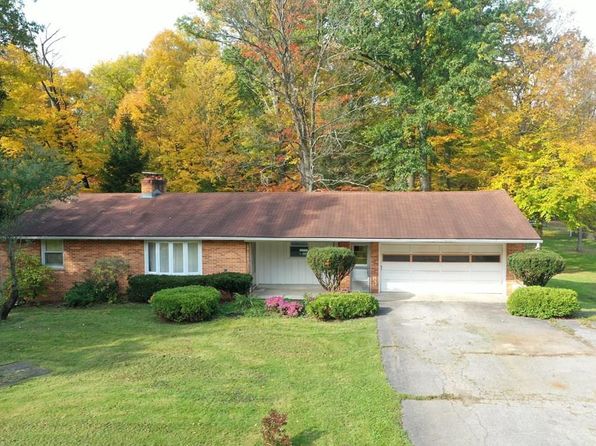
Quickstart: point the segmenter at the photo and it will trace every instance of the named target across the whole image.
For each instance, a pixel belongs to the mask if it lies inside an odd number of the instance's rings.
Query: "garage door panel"
[[[408,271],[411,269],[410,264],[411,263],[399,262],[383,262],[383,269],[387,270],[388,271]]]
[[[470,270],[473,272],[498,272],[502,271],[502,267],[501,263],[474,263],[470,264]]]
[[[381,254],[397,254],[424,255],[433,254],[450,255],[500,255],[500,262],[381,262],[381,290],[391,292],[431,293],[435,294],[448,293],[502,293],[504,289],[504,259],[502,254],[503,244],[483,244],[479,245],[471,244],[404,244],[402,245],[381,245]]]
[[[469,272],[470,270],[470,264],[468,263],[442,263],[441,266],[442,271],[449,272]]]

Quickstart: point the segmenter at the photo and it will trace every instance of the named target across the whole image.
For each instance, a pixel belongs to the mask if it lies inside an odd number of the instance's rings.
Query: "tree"
[[[307,256],[307,262],[319,282],[324,289],[328,291],[335,291],[339,289],[344,278],[350,275],[355,265],[355,255],[353,251],[347,248],[331,247],[324,247],[322,248],[313,248],[308,251]]]
[[[168,102],[173,90],[180,86],[185,64],[196,52],[196,44],[182,33],[166,30],[155,37],[145,52],[140,72],[135,78],[135,88],[129,91],[120,101],[116,115],[117,119],[124,114],[129,114],[137,130],[139,139],[143,144],[144,149],[152,158],[159,154],[163,128],[162,120],[168,109]]]
[[[123,115],[120,119],[120,125],[118,130],[111,136],[109,144],[109,156],[100,174],[101,188],[102,192],[137,192],[139,189],[139,178],[147,163],[148,159],[147,155],[143,154],[141,144],[136,135],[136,130],[132,121],[129,115]]]
[[[473,128],[473,134],[465,143],[465,152],[456,163],[477,164],[476,169],[485,171],[481,187],[502,188],[510,193],[522,211],[541,228],[543,222],[556,218],[566,223],[569,228],[578,232],[578,243],[581,250],[581,232],[591,226],[596,219],[596,124],[595,118],[596,103],[594,66],[596,59],[583,38],[574,32],[549,33],[538,38],[526,39],[514,46],[515,61],[496,80],[494,91],[485,100]]]
[[[202,14],[208,18],[207,23],[197,18],[186,18],[180,22],[181,27],[195,36],[219,42],[228,47],[238,47],[243,55],[256,63],[256,69],[251,73],[269,94],[268,100],[280,119],[288,119],[290,125],[291,145],[296,148],[301,186],[307,191],[312,191],[322,180],[318,165],[322,158],[334,155],[329,152],[342,150],[341,135],[359,109],[351,97],[361,80],[360,72],[347,68],[353,64],[349,57],[349,51],[339,45],[336,38],[341,22],[333,19],[333,3],[329,1],[297,0],[269,0],[258,2],[248,2],[241,0],[197,0]],[[344,93],[343,101],[328,100]]]
[[[29,51],[33,51],[35,47],[35,35],[41,28],[41,26],[32,21],[28,21],[25,16],[23,10],[23,0],[0,0],[0,48],[10,44],[26,49]]]
[[[356,51],[362,61],[380,69],[386,76],[386,81],[392,90],[390,95],[379,99],[379,105],[387,109],[387,119],[371,129],[368,140],[377,146],[375,154],[387,172],[393,188],[414,188],[415,177],[419,177],[421,190],[431,190],[431,167],[437,158],[430,137],[447,130],[467,128],[474,118],[474,111],[478,99],[490,91],[491,77],[496,72],[498,59],[504,55],[506,43],[511,36],[512,23],[523,22],[526,15],[527,2],[514,0],[433,1],[423,0],[346,0],[340,2],[346,21],[343,34],[345,43]]]
[[[225,189],[242,175],[239,163],[241,156],[242,135],[250,125],[241,112],[234,69],[222,62],[216,52],[210,56],[195,56],[187,61],[184,67],[181,85],[173,91],[163,121],[163,136],[156,162],[168,177],[172,178],[170,185],[173,189],[189,192],[217,189],[221,187]]]
[[[123,98],[130,92],[134,90],[136,80],[139,75],[143,65],[144,57],[140,55],[126,55],[111,61],[102,62],[91,68],[88,77],[88,87],[81,102],[81,126],[94,131],[103,138],[110,134],[112,121]]]
[[[65,161],[57,157],[54,152],[45,150],[38,147],[31,147],[19,157],[9,157],[0,151],[0,241],[6,242],[6,246],[9,268],[10,292],[0,310],[0,320],[5,320],[20,298],[19,276],[17,270],[17,255],[18,245],[21,239],[18,233],[18,221],[26,212],[42,207],[47,206],[56,200],[65,200],[75,192],[72,182],[68,179],[69,169]]]

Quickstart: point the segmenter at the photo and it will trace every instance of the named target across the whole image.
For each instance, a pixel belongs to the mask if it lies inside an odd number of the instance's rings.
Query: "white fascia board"
[[[372,242],[397,244],[404,243],[465,243],[472,244],[476,243],[480,244],[495,243],[493,244],[512,243],[540,244],[544,241],[535,239],[374,239],[352,238],[334,238],[300,237],[296,238],[292,237],[218,237],[128,237],[124,236],[102,237],[70,236],[21,236],[20,238],[28,240],[48,239],[69,240],[150,240],[161,241],[184,240],[192,241],[196,240],[217,241],[291,241],[315,241],[338,242],[349,242],[368,243]]]

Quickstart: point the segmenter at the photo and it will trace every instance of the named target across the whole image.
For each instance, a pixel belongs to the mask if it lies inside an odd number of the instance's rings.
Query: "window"
[[[42,243],[42,263],[47,266],[53,268],[59,269],[64,267],[64,248],[62,240],[44,240]]]
[[[477,263],[499,263],[500,261],[500,255],[473,255],[472,258],[472,262]]]
[[[389,255],[385,254],[384,256],[383,254],[383,261],[386,262],[410,262],[410,256],[408,255]]]
[[[468,263],[470,260],[469,255],[442,255],[442,262],[447,263]]]
[[[306,257],[308,252],[308,243],[304,242],[291,242],[290,245],[290,257]]]
[[[412,261],[415,262],[428,262],[426,263],[439,262],[440,260],[440,256],[438,255],[413,255],[412,257]]]
[[[355,264],[358,265],[368,265],[368,246],[366,245],[355,245],[353,248],[355,256]]]
[[[145,255],[146,269],[146,273],[180,275],[197,274],[201,274],[201,243],[196,241],[192,242],[178,242],[163,241],[153,242],[146,242],[146,251]]]

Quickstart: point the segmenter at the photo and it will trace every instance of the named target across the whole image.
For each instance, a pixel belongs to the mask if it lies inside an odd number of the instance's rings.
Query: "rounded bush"
[[[195,285],[175,288],[164,289],[156,292],[150,299],[150,303],[157,315],[163,319],[175,322],[196,322],[210,319],[216,314],[220,297],[220,292],[214,288]]]
[[[580,308],[575,290],[534,286],[520,288],[514,291],[509,297],[507,303],[507,309],[513,315],[547,319],[555,317],[566,317],[571,315],[580,309]]]
[[[508,261],[510,269],[516,277],[528,286],[545,286],[552,277],[564,271],[565,267],[565,260],[558,254],[544,248],[539,250],[531,250],[515,253],[509,256]]]
[[[95,283],[89,280],[83,282],[77,283],[65,294],[64,299],[66,305],[72,307],[77,307],[88,306],[97,303],[106,302],[107,298],[104,289],[98,289]],[[110,292],[117,292],[117,284],[113,284]]]
[[[332,291],[338,290],[343,279],[349,275],[355,266],[355,255],[353,251],[347,248],[333,247],[324,247],[320,248],[313,248],[308,251],[306,261],[321,285],[325,290]]]
[[[307,303],[306,308],[307,314],[322,320],[336,319],[343,320],[369,316],[373,316],[378,312],[379,304],[377,300],[373,295],[363,292],[352,292],[348,293],[325,293],[320,295]]]

